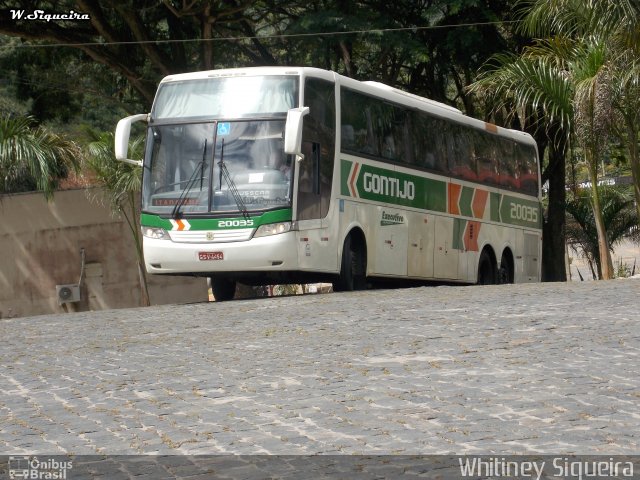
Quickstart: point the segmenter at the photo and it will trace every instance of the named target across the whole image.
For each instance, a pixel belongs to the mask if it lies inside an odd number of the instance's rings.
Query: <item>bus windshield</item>
[[[211,119],[232,118],[244,118],[248,116],[282,114],[297,106],[298,87],[298,78],[291,76],[251,76],[247,77],[227,77],[169,82],[161,85],[155,100],[151,115],[154,120],[173,118],[206,117]]]
[[[272,120],[189,123],[152,125],[148,129],[143,182],[142,208],[144,212],[172,216],[178,211],[185,214],[232,213],[290,207],[291,201],[291,158],[284,154],[283,141],[284,119]]]

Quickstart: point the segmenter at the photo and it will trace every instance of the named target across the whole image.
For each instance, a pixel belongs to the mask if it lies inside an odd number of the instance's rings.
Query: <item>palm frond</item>
[[[583,7],[588,0],[523,0],[518,3],[518,11],[522,22],[520,28],[524,34],[539,38],[560,34],[571,36],[583,32],[586,24],[588,24],[588,10]]]
[[[517,109],[521,111],[527,111],[531,117],[536,117],[541,112],[549,123],[557,123],[569,132],[571,127],[572,107],[571,99],[573,94],[572,86],[564,72],[551,60],[547,57],[501,55],[494,57],[491,61],[491,69],[481,74],[477,81],[469,87],[470,91],[492,99],[496,109],[502,108],[506,102],[515,104]]]
[[[34,187],[42,191],[47,198],[51,198],[60,179],[65,178],[70,170],[78,170],[81,156],[81,151],[75,143],[49,131],[45,128],[36,126],[32,118],[28,117],[15,117],[7,115],[0,117],[0,180],[0,193],[5,193],[28,190]]]
[[[89,132],[89,136],[92,140],[87,147],[87,166],[94,173],[96,180],[108,191],[113,211],[121,211],[126,207],[130,207],[128,203],[131,192],[139,192],[141,188],[141,180],[142,172],[139,167],[117,161],[114,152],[114,135],[110,132],[105,133]],[[141,157],[144,143],[144,138],[140,136],[132,139],[130,143],[130,150],[135,156]]]

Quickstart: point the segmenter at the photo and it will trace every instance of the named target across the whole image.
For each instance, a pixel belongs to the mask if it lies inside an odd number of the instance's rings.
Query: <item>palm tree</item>
[[[573,101],[575,112],[575,137],[583,150],[589,173],[594,219],[597,232],[601,273],[600,278],[611,279],[614,275],[610,244],[603,215],[598,182],[598,166],[603,157],[612,127],[613,111],[612,86],[610,66],[606,44],[599,39],[595,38],[584,41],[574,47],[575,56],[573,58],[575,62],[573,70],[576,90]]]
[[[114,152],[114,134],[109,132],[100,134],[88,130],[90,141],[87,148],[87,165],[94,175],[97,181],[109,194],[111,207],[114,212],[123,216],[133,237],[136,250],[137,264],[142,297],[142,304],[146,306],[150,305],[150,301],[143,255],[141,232],[138,224],[139,212],[137,199],[140,191],[142,171],[139,167],[117,161]],[[138,136],[131,139],[128,150],[141,159],[144,146],[144,136]]]
[[[602,277],[606,279],[614,277],[608,240],[602,217],[597,175],[597,168],[614,125],[614,107],[625,105],[632,166],[637,155],[638,115],[631,102],[620,100],[622,94],[628,99],[637,91],[640,75],[638,56],[640,49],[639,21],[640,13],[633,0],[602,1],[580,0],[525,0],[520,2],[524,16],[524,30],[529,34],[547,39],[537,41],[519,56],[497,58],[497,64],[471,88],[483,94],[492,88],[518,106],[518,112],[541,113],[546,117],[543,121],[548,125],[560,120],[561,131],[567,144],[573,137],[584,151],[592,187],[594,218],[598,233],[600,255],[603,260]],[[637,198],[640,204],[640,184],[636,181]],[[529,66],[530,79],[522,76]],[[633,178],[640,180],[640,166],[637,174]]]
[[[626,74],[616,77],[613,107],[621,121],[614,122],[613,131],[620,141],[627,146],[633,181],[633,189],[638,216],[640,220],[640,149],[639,145],[640,137],[640,45],[635,53],[630,49],[616,58],[616,71],[623,71],[626,67]]]
[[[81,156],[81,150],[75,143],[53,133],[42,127],[36,125],[32,117],[5,115],[0,116],[0,193],[11,193],[38,190],[42,191],[47,199],[50,200],[61,179],[65,178],[70,170],[77,170]]]
[[[564,267],[564,254],[565,250],[564,237],[565,216],[563,208],[566,202],[565,179],[565,161],[571,135],[573,115],[573,106],[572,101],[573,89],[570,80],[557,65],[553,56],[538,54],[543,45],[539,43],[521,55],[505,54],[495,56],[488,67],[473,84],[469,86],[469,90],[485,98],[496,114],[501,113],[509,123],[516,115],[521,126],[533,134],[541,147],[540,158],[544,157],[544,147],[548,144],[548,162],[542,174],[542,183],[549,182],[549,204],[543,226],[543,281],[566,281],[566,273]]]
[[[603,0],[595,2],[591,0],[530,0],[522,3],[526,10],[525,29],[533,35],[546,36],[555,33],[573,41],[598,44],[598,48],[591,51],[582,73],[588,73],[577,86],[575,99],[579,107],[575,112],[585,120],[576,124],[582,127],[577,132],[579,141],[592,144],[586,154],[599,153],[606,137],[610,132],[616,134],[628,147],[637,209],[640,219],[640,161],[638,147],[638,140],[640,128],[640,8],[636,0]],[[594,176],[596,158],[592,158],[589,167],[592,186],[597,185]],[[598,190],[593,188],[594,208],[598,208]],[[601,236],[603,227],[600,222],[599,229]],[[601,255],[604,247],[601,237]]]
[[[591,194],[584,190],[579,190],[573,198],[566,205],[567,217],[567,239],[574,247],[579,246],[586,256],[594,278],[602,278],[602,269],[597,230],[594,219]],[[640,230],[638,226],[638,215],[633,205],[633,198],[626,191],[610,187],[600,186],[598,188],[600,195],[603,218],[612,251],[614,246],[626,238],[636,241],[640,240]]]

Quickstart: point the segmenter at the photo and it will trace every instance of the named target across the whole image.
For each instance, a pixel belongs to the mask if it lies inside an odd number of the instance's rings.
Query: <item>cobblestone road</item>
[[[601,282],[484,287],[444,287],[318,295],[10,319],[0,321],[0,454],[64,453],[83,454],[189,453],[286,454],[368,454],[518,453],[640,454],[640,279]]]

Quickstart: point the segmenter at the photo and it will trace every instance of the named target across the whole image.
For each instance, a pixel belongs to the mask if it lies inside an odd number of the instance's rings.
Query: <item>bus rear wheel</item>
[[[226,301],[234,299],[236,288],[236,281],[223,278],[210,277],[211,286],[213,295],[216,301]]]
[[[491,255],[486,249],[481,252],[478,267],[478,276],[477,285],[493,285],[497,283],[497,274],[494,260],[493,260]]]
[[[512,257],[508,251],[505,251],[502,256],[498,273],[498,283],[503,284],[514,284],[514,270]]]
[[[366,288],[366,251],[364,246],[360,243],[354,240],[353,236],[349,235],[345,240],[343,250],[340,275],[337,280],[333,282],[334,291],[349,291],[362,290]]]

